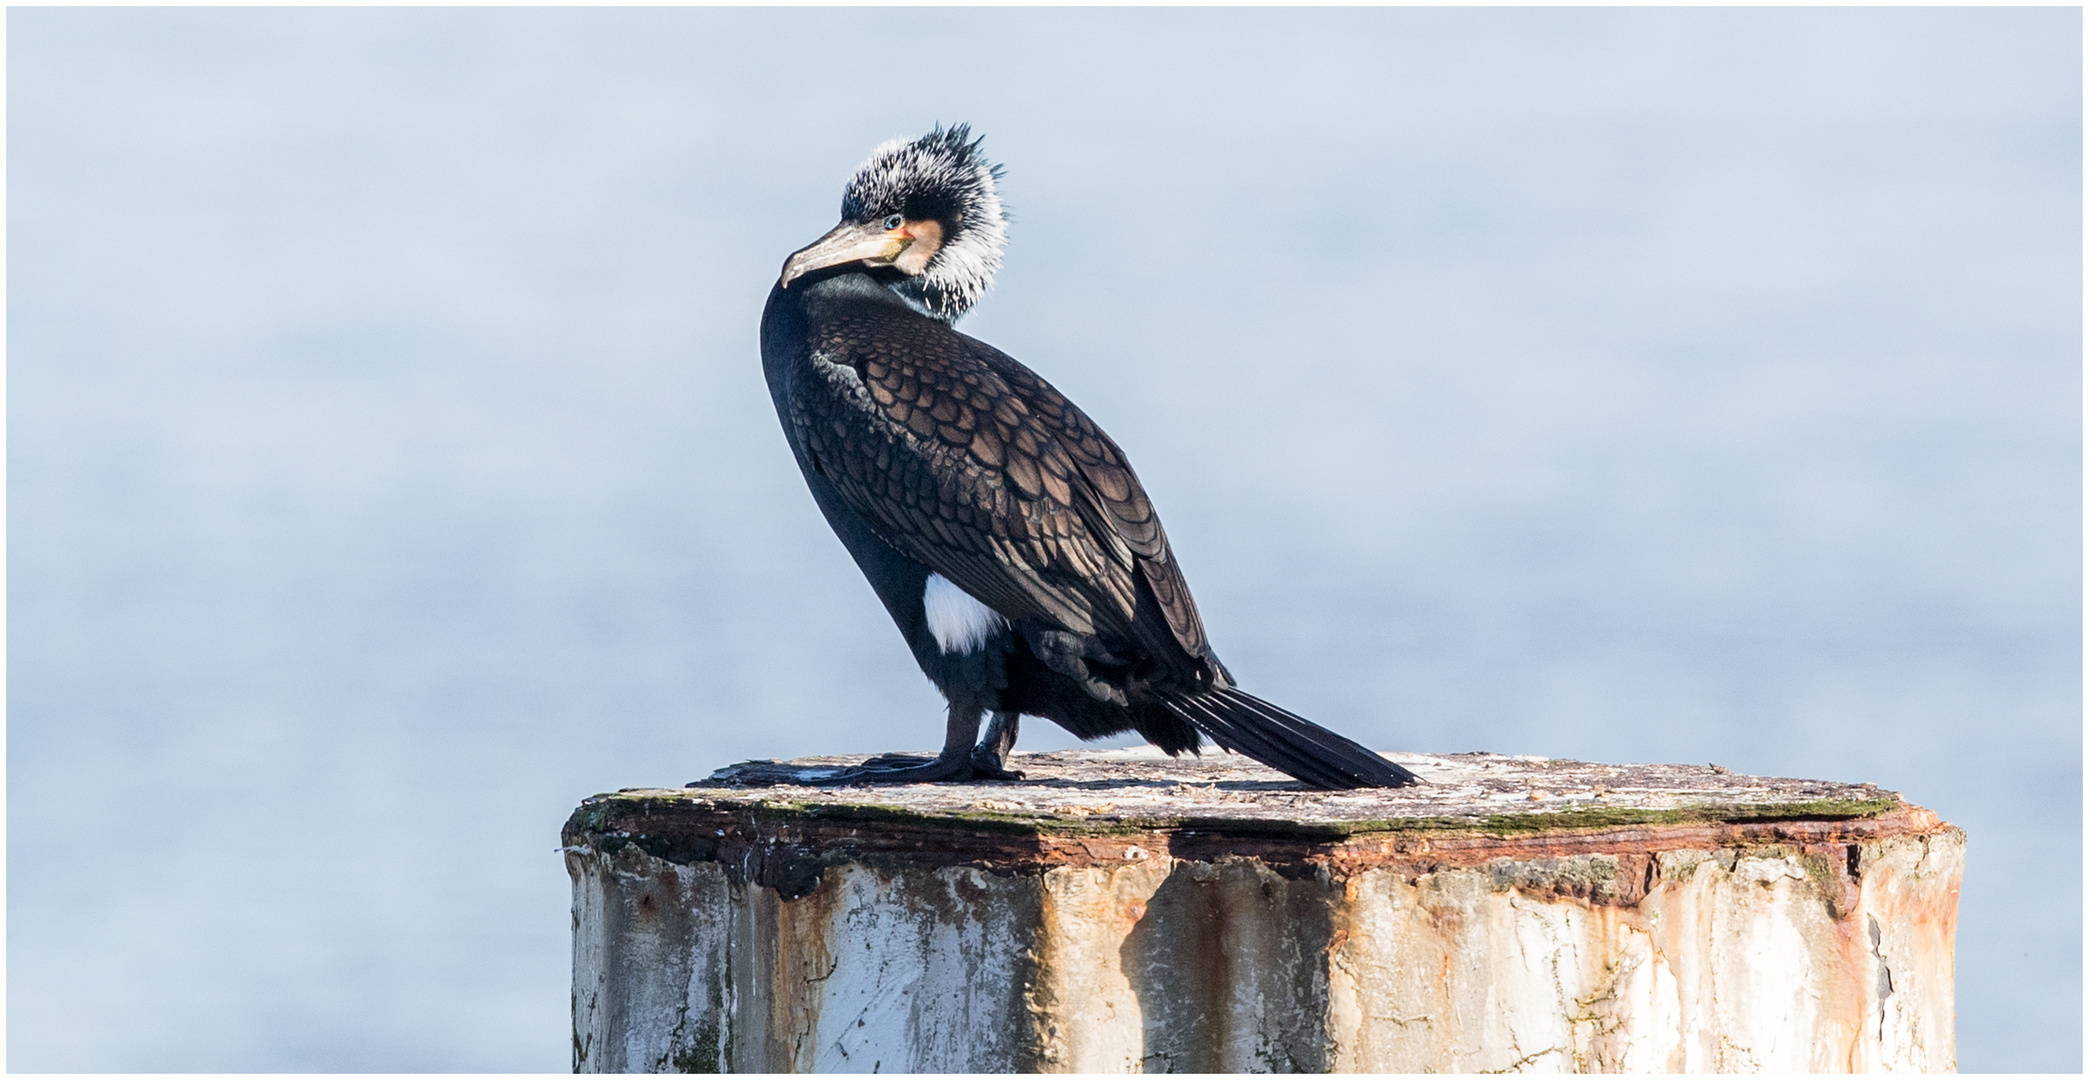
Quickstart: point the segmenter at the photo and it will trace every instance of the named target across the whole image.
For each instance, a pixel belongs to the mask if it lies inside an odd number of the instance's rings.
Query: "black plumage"
[[[788,260],[763,313],[764,371],[788,440],[817,503],[901,629],[922,669],[950,702],[944,751],[933,761],[882,759],[831,778],[830,782],[1003,778],[1019,715],[1045,716],[1085,739],[1133,730],[1169,753],[1196,750],[1203,735],[1322,789],[1403,784],[1415,776],[1362,746],[1239,690],[1215,655],[1152,504],[1120,448],[1057,390],[1017,361],[951,326],[981,296],[999,265],[1006,220],[994,187],[998,174],[963,125],[879,146],[846,186],[840,226]],[[994,721],[976,746],[981,719],[991,712]]]

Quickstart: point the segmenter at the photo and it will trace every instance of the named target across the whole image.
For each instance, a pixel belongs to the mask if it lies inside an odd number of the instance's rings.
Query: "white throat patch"
[[[923,596],[926,618],[930,632],[944,653],[967,653],[979,648],[997,630],[1007,626],[1005,619],[939,574],[932,573],[927,580]]]

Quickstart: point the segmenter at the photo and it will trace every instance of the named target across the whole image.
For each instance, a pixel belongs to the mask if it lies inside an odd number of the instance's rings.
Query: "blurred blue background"
[[[741,758],[934,746],[940,704],[802,488],[758,374],[756,318],[783,257],[832,225],[843,179],[876,141],[968,119],[1006,165],[1013,238],[1000,284],[965,327],[1050,377],[1124,444],[1158,502],[1219,648],[1249,688],[1380,748],[1717,763],[1755,773],[1879,782],[1970,831],[1958,946],[1961,1066],[1973,1071],[2081,1068],[2081,16],[2078,9],[1634,10],[15,10],[8,12],[8,1067],[14,1070],[565,1070],[569,898],[556,832],[581,797],[614,787],[680,784]],[[1033,722],[1025,749],[1073,745]]]

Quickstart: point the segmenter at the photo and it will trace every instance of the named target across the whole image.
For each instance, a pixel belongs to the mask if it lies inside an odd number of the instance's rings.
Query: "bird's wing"
[[[1162,524],[1125,454],[1085,413],[1034,372],[1000,351],[968,337],[963,339],[987,366],[1004,381],[1074,463],[1083,497],[1077,504],[1093,521],[1096,529],[1122,545],[1174,638],[1191,656],[1202,657],[1207,651],[1207,643],[1196,606],[1169,546]]]
[[[803,392],[793,394],[792,424],[816,467],[881,537],[1010,618],[1034,618],[1075,632],[1148,645],[1172,644],[1195,658],[1204,654],[1202,629],[1151,505],[1120,450],[1061,394],[1011,358],[940,323],[881,308],[834,313],[816,329]]]

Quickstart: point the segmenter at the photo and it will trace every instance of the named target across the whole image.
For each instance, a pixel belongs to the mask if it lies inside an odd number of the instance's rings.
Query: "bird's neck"
[[[801,302],[808,315],[817,317],[823,308],[869,302],[900,307],[946,324],[955,324],[956,315],[945,316],[934,311],[902,287],[906,278],[887,281],[865,271],[839,274],[816,281],[805,288]]]

